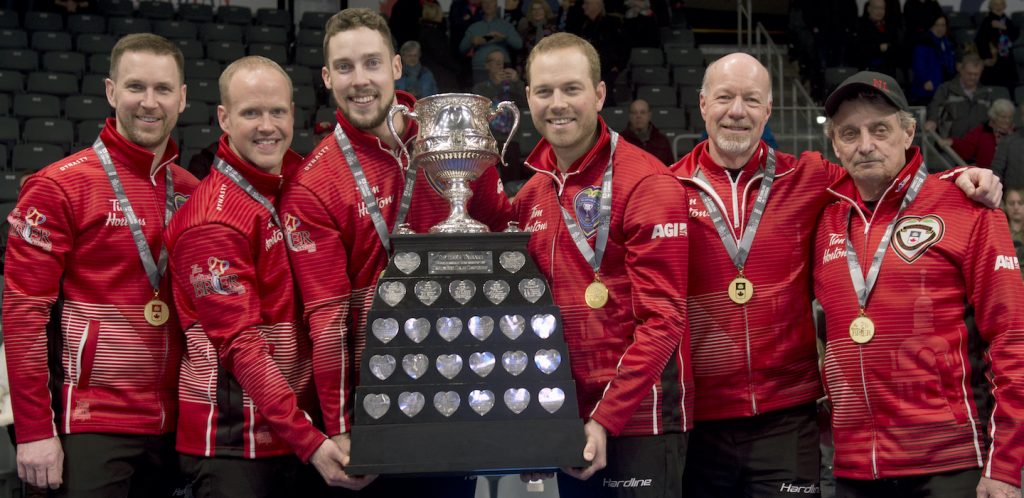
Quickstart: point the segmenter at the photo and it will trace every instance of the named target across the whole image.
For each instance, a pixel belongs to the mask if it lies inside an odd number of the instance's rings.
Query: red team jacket
[[[846,259],[847,219],[852,211],[849,233],[865,273],[888,225],[895,217],[912,178],[923,162],[916,147],[908,155],[908,164],[881,198],[873,213],[864,208],[851,178],[842,179],[830,188],[837,201],[827,207],[817,230],[814,263],[814,290],[825,310],[828,339],[824,370],[826,387],[834,407],[835,475],[847,478],[868,479],[927,474],[982,466],[983,476],[1020,486],[1024,446],[1024,293],[1005,215],[998,211],[971,203],[952,183],[929,176],[917,198],[900,215],[866,311],[877,327],[873,340],[860,346],[850,339],[849,326],[859,310]],[[993,366],[990,376],[995,402],[988,432],[994,442],[986,449],[970,387],[972,373],[967,354],[968,333],[963,320],[966,306],[974,306],[977,328],[990,346],[988,354]]]
[[[182,343],[172,331],[178,326],[173,318],[162,326],[150,326],[144,318],[143,307],[154,296],[125,217],[96,154],[90,146],[30,176],[8,220],[11,226],[5,272],[6,280],[2,318],[18,444],[30,442],[66,433],[98,432],[122,434],[160,434],[174,430],[177,410],[177,382]],[[118,134],[114,119],[108,119],[100,136],[109,152],[156,260],[159,256],[164,225],[166,185],[165,168],[172,168],[175,207],[180,207],[196,187],[197,179],[172,162],[177,158],[177,146],[170,140],[159,168],[150,175],[154,155]],[[63,374],[59,419],[51,408],[51,393],[47,386],[50,376],[60,374],[48,371],[46,325],[59,294],[64,300],[60,322]],[[165,277],[161,282],[161,296],[169,303],[171,287]]]
[[[305,410],[316,408],[311,375],[311,348],[307,334],[298,324],[297,305],[283,232],[274,223],[269,211],[218,170],[213,168],[169,227],[166,236],[171,253],[170,267],[175,301],[185,336],[186,352],[182,362],[179,394],[180,414],[176,444],[180,453],[206,457],[223,456],[255,458],[295,453],[305,462],[327,438],[313,426]],[[233,153],[224,134],[216,154],[235,169],[272,203],[276,201],[284,178],[260,170]],[[284,159],[284,172],[299,167],[301,156],[289,150]]]
[[[667,432],[679,432],[692,427],[693,386],[689,358],[685,300],[687,261],[686,193],[658,160],[620,137],[615,151],[610,235],[599,274],[609,290],[609,302],[601,309],[590,309],[584,301],[584,291],[595,275],[571,238],[560,211],[562,205],[576,218],[592,246],[596,238],[598,202],[610,149],[610,136],[602,119],[600,136],[594,147],[572,165],[564,176],[557,168],[555,154],[547,140],[541,140],[526,162],[536,173],[515,197],[513,213],[525,231],[532,232],[528,249],[547,280],[555,303],[560,307],[565,335],[571,355],[581,416],[598,421],[611,435],[655,435]]]
[[[691,262],[688,287],[688,308],[696,392],[714,394],[696,396],[696,420],[710,420],[746,417],[815,401],[822,394],[811,305],[811,258],[813,229],[820,213],[830,199],[826,187],[842,174],[842,169],[824,162],[818,153],[806,153],[799,158],[776,151],[776,176],[743,272],[755,287],[751,300],[740,306],[729,299],[727,288],[738,273],[722,242],[701,198],[695,190],[689,196]],[[715,200],[737,237],[742,237],[760,187],[768,150],[763,141],[735,181],[724,168],[713,163],[706,140],[671,168],[687,187],[702,190]],[[693,177],[700,170],[718,195]]]
[[[304,306],[304,320],[309,325],[313,346],[314,377],[328,436],[348,432],[352,421],[351,405],[358,380],[360,356],[365,344],[365,315],[371,305],[376,282],[388,259],[344,156],[331,133],[306,159],[304,165],[286,185],[280,211],[292,242],[290,257]],[[389,229],[393,230],[404,185],[404,171],[395,158],[393,150],[370,133],[357,129],[339,111],[336,118],[352,143]],[[503,230],[509,217],[509,206],[496,170],[492,168],[471,184],[474,195],[469,202],[469,212],[493,231]],[[420,170],[417,177],[407,221],[417,233],[424,233],[448,216],[449,204]],[[409,94],[398,91],[396,101],[412,108],[416,100]],[[416,135],[417,125],[408,120],[404,141]]]

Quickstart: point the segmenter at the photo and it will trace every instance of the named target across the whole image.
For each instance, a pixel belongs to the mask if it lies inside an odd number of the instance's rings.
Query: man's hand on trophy
[[[563,471],[571,476],[581,480],[588,479],[597,472],[605,467],[607,463],[606,456],[607,433],[606,429],[593,419],[584,424],[584,430],[587,441],[583,451],[583,456],[586,461],[591,462],[589,466],[581,468],[562,468]]]
[[[324,442],[311,457],[310,461],[322,476],[327,484],[331,486],[342,487],[354,490],[360,490],[369,484],[377,477],[376,475],[358,476],[348,475],[343,468],[349,463],[350,440],[348,434],[339,434]]]

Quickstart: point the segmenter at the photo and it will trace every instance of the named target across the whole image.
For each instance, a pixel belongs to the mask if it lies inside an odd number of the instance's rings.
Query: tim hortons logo
[[[926,250],[940,241],[944,234],[944,223],[942,219],[934,214],[924,216],[906,216],[899,219],[896,223],[890,245],[895,253],[907,263],[912,263],[922,256]]]

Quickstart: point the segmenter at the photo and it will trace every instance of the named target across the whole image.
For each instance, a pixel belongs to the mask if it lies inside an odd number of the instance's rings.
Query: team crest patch
[[[180,209],[186,202],[190,196],[181,193],[175,192],[173,196],[173,203],[176,211]]]
[[[195,296],[199,298],[212,294],[227,295],[234,294],[241,295],[246,293],[246,288],[238,279],[237,274],[229,273],[230,265],[229,260],[211,257],[207,259],[205,271],[200,265],[194,264],[191,268],[190,281],[194,288]]]
[[[599,222],[601,187],[589,186],[576,193],[573,203],[577,221],[581,229],[588,239],[595,234]]]
[[[312,239],[310,232],[305,230],[298,230],[302,222],[297,216],[289,213],[284,213],[283,220],[285,231],[285,235],[288,239],[288,248],[296,252],[305,252],[312,253],[316,252],[316,244]]]
[[[50,240],[50,231],[40,227],[45,223],[47,219],[46,215],[34,207],[29,207],[23,216],[17,207],[9,214],[7,219],[10,225],[10,229],[9,233],[19,237],[29,244],[40,248],[46,251],[51,251],[52,247],[52,243]]]
[[[895,253],[907,263],[912,263],[922,256],[927,249],[940,241],[944,234],[944,222],[937,215],[920,216],[906,216],[899,219],[895,225],[894,232],[890,245]]]

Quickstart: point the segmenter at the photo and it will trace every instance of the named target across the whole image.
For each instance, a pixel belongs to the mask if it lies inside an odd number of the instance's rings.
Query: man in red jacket
[[[1003,213],[976,205],[941,178],[928,176],[919,149],[912,144],[916,124],[900,86],[888,75],[862,71],[845,80],[826,100],[826,134],[848,175],[828,188],[834,199],[822,215],[815,238],[814,290],[825,310],[827,339],[823,378],[832,404],[838,496],[854,496],[1019,498],[1024,445],[1024,291],[1019,279],[1019,265]],[[962,319],[972,306],[978,330],[988,344],[989,377],[995,402],[989,425],[987,449],[970,386],[973,375],[968,356],[968,330]]]
[[[270,497],[286,495],[293,491],[300,460],[312,463],[328,482],[341,476],[341,450],[311,423],[308,411],[315,408],[309,340],[299,321],[283,229],[275,205],[285,172],[299,167],[302,157],[290,149],[294,123],[291,81],[275,61],[252,55],[229,64],[219,79],[222,104],[217,107],[219,123],[224,132],[210,172],[168,228],[167,239],[174,296],[186,343],[179,394],[178,452],[195,497],[220,496]]]
[[[590,464],[583,469],[568,469],[558,480],[561,497],[590,496],[682,497],[681,480],[693,402],[685,302],[687,262],[687,215],[684,203],[672,202],[687,195],[658,159],[620,138],[598,115],[607,93],[600,79],[600,62],[593,46],[575,35],[560,33],[544,38],[532,51],[527,62],[528,100],[534,123],[543,138],[527,159],[527,166],[537,172],[516,196],[513,211],[522,228],[533,233],[527,247],[551,287],[550,292],[561,311],[586,438],[583,456]]]
[[[696,425],[690,439],[686,476],[688,496],[816,496],[820,491],[818,480],[820,460],[815,400],[821,396],[811,301],[811,241],[816,220],[829,200],[825,188],[843,174],[841,168],[824,160],[819,153],[804,153],[800,158],[770,149],[760,138],[771,112],[771,81],[767,70],[753,57],[740,53],[724,56],[707,68],[699,101],[709,137],[671,168],[697,194],[689,196],[689,234],[692,247],[701,247],[701,256],[689,267],[688,306],[695,385],[698,392],[695,408]],[[966,189],[974,189],[966,174],[956,179]]]
[[[440,195],[435,182],[417,169],[406,169],[406,159],[389,130],[385,119],[392,102],[414,107],[415,99],[407,93],[394,91],[394,79],[401,74],[401,58],[395,53],[386,21],[375,11],[354,8],[341,11],[328,20],[325,29],[323,81],[338,103],[337,123],[332,134],[321,141],[285,187],[281,205],[282,219],[291,243],[289,252],[313,345],[313,373],[327,434],[341,446],[347,464],[354,395],[365,338],[366,316],[372,302],[376,283],[389,258],[391,233],[403,221],[419,234],[448,217],[449,203]],[[491,168],[472,184],[473,196],[469,203],[470,214],[497,232],[506,228],[510,207],[502,189],[497,170]],[[411,495],[472,496],[474,480],[443,478],[430,480],[386,479],[363,492],[397,496]],[[418,131],[415,121],[399,118],[394,122],[403,142],[409,142]],[[373,478],[347,476],[343,486],[354,488],[366,486]]]
[[[184,203],[198,182],[174,163],[178,149],[168,137],[186,103],[182,52],[166,39],[147,33],[123,37],[113,48],[106,95],[115,112],[93,145],[51,165],[29,178],[9,219],[11,229],[6,262],[3,319],[15,417],[19,476],[30,485],[57,488],[63,483],[70,496],[167,496],[176,465],[173,434],[177,413],[177,381],[182,347],[173,332],[177,327],[170,305],[170,283],[163,277],[166,261],[162,232],[174,212]],[[48,337],[47,324],[58,297],[63,303],[58,322],[53,323],[54,335]],[[59,365],[47,365],[48,349],[62,351]]]

